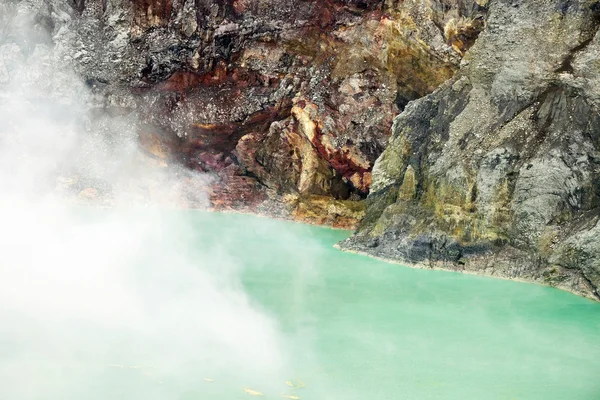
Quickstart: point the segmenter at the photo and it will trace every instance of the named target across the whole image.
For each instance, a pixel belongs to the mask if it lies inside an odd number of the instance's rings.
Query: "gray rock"
[[[373,173],[373,183],[364,223],[353,237],[342,243],[340,247],[401,262],[539,282],[598,299],[600,268],[600,229],[596,222],[600,213],[600,113],[600,70],[596,64],[600,57],[599,28],[600,2],[568,2],[561,6],[550,0],[519,2],[498,0],[491,3],[486,28],[464,59],[462,67],[457,76],[430,95],[411,103],[395,121],[389,145],[376,162]],[[409,165],[417,179],[415,199],[394,195],[400,191]],[[402,223],[409,215],[414,219],[410,224]],[[367,246],[375,240],[377,247]]]

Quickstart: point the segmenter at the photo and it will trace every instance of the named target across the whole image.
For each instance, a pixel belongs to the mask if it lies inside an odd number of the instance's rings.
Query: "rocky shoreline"
[[[533,260],[531,256],[515,249],[503,248],[477,255],[462,258],[456,262],[445,260],[437,260],[433,257],[418,261],[406,255],[409,250],[406,242],[401,246],[388,245],[383,248],[374,248],[372,243],[367,243],[355,237],[350,238],[335,245],[340,250],[373,258],[385,262],[412,268],[455,272],[493,278],[540,285],[557,288],[596,301],[600,301],[600,296],[597,289],[575,269],[545,265],[538,260]],[[532,265],[537,265],[533,269]]]

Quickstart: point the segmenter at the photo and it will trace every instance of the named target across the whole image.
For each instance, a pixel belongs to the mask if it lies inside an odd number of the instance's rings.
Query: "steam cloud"
[[[209,377],[259,383],[282,382],[286,361],[282,341],[275,322],[252,305],[239,284],[240,267],[223,249],[215,248],[198,256],[187,238],[193,227],[182,212],[167,215],[148,205],[148,199],[173,206],[194,194],[196,203],[206,201],[205,195],[199,190],[210,178],[158,163],[141,153],[136,146],[136,115],[113,117],[89,110],[96,100],[84,84],[56,54],[54,44],[36,19],[35,9],[26,2],[0,2],[0,399],[91,399],[100,398],[165,399],[176,393],[170,385],[195,383]],[[81,200],[111,205],[109,210],[74,205]],[[142,386],[126,383],[143,379]],[[108,387],[105,382],[122,382]]]

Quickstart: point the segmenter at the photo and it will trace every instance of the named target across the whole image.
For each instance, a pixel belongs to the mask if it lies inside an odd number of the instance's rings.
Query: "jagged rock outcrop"
[[[600,50],[600,1],[515,0],[490,1],[486,28],[464,58],[462,67],[455,77],[431,94],[410,104],[395,121],[389,145],[376,162],[365,218],[355,236],[342,244],[343,248],[411,264],[534,281],[562,288],[593,298],[599,298],[600,276]]]
[[[255,208],[263,204],[267,213],[278,212],[264,202],[275,199],[285,200],[281,213],[312,221],[352,227],[362,214],[354,201],[364,198],[370,189],[372,165],[386,145],[393,119],[408,102],[430,93],[455,73],[462,57],[483,27],[488,6],[481,0],[402,0],[195,0],[28,0],[38,12],[38,24],[48,31],[66,65],[71,64],[95,94],[96,107],[121,115],[135,113],[143,123],[139,131],[140,143],[147,153],[166,163],[182,163],[192,169],[217,174],[212,189],[212,204],[217,208]]]
[[[600,282],[600,66],[600,3],[596,0],[226,0],[25,0],[18,2],[0,0],[0,42],[5,44],[9,24],[26,32],[9,39],[0,52],[0,90],[20,77],[17,59],[30,57],[73,68],[92,94],[81,97],[103,130],[115,115],[136,131],[140,148],[161,165],[173,164],[212,174],[213,180],[195,184],[182,172],[187,192],[209,190],[213,209],[245,209],[349,228],[362,218],[357,234],[340,247],[406,263],[541,282],[598,299]],[[56,186],[75,189],[81,198],[96,198],[110,191],[106,184],[67,175],[57,177]],[[62,90],[55,80],[48,90]]]

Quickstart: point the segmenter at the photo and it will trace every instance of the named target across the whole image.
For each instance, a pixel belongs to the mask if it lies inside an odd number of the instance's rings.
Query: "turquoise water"
[[[130,294],[128,284],[112,287],[108,293],[121,293],[119,305],[92,315],[85,311],[42,322],[30,317],[18,321],[23,330],[0,329],[0,356],[14,364],[14,354],[25,348],[45,348],[16,362],[27,367],[10,375],[11,367],[0,360],[0,383],[6,384],[25,372],[31,378],[28,392],[23,389],[9,399],[234,399],[252,398],[256,391],[271,399],[293,396],[308,400],[474,399],[585,400],[600,399],[600,304],[551,288],[446,272],[410,269],[335,250],[331,245],[349,236],[349,232],[258,218],[245,215],[174,212],[166,216],[165,230],[178,226],[180,231],[153,230],[135,252],[135,265],[119,282],[136,282]],[[180,263],[165,249],[175,236]],[[48,345],[61,351],[47,352]]]

